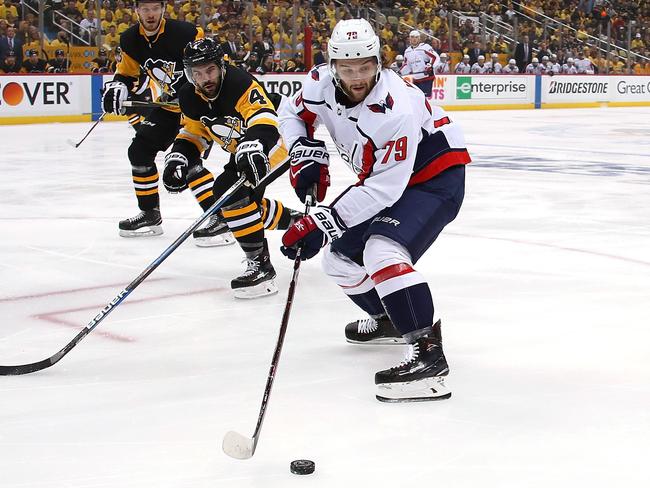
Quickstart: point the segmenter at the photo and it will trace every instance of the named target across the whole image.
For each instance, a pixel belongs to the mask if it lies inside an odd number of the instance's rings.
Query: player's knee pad
[[[346,257],[332,250],[329,246],[323,253],[322,263],[322,267],[324,271],[335,283],[343,288],[346,293],[358,294],[368,291],[373,287],[372,280],[370,280],[364,268]]]
[[[150,145],[144,140],[135,137],[128,149],[128,156],[129,160],[133,166],[146,166],[148,167],[155,166],[155,158],[158,151]]]
[[[390,238],[380,235],[371,235],[366,243],[363,254],[363,260],[365,268],[370,276],[383,269],[389,266],[402,263],[412,266],[412,259],[408,250],[403,246]]]

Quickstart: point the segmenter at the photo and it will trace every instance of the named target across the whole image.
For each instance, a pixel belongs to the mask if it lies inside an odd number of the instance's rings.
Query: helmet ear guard
[[[329,59],[328,66],[329,70],[337,85],[339,84],[339,77],[336,71],[335,60],[360,59],[374,57],[377,62],[377,69],[374,81],[378,80],[382,65],[381,59],[380,42],[379,37],[375,34],[374,30],[368,21],[364,19],[351,19],[339,21],[334,28],[328,44],[328,55]]]

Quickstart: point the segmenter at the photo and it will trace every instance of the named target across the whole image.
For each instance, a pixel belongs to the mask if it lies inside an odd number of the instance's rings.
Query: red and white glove
[[[329,155],[323,141],[312,139],[305,137],[300,137],[293,145],[290,151],[291,166],[289,172],[291,184],[300,200],[304,202],[307,194],[314,185],[316,186],[316,198],[318,202],[322,202],[326,194],[327,188],[330,184],[329,165]]]
[[[285,233],[282,238],[282,243],[281,252],[291,259],[295,259],[298,247],[302,245],[301,260],[313,258],[327,243],[340,238],[348,228],[338,215],[335,209],[324,206],[318,206],[311,214],[300,219],[293,224]]]

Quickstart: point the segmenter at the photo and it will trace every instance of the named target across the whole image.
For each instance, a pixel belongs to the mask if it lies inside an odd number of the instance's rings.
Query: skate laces
[[[138,215],[125,219],[130,223],[136,223],[140,221],[140,220],[144,220],[145,216],[145,211],[141,211]]]
[[[406,352],[405,356],[399,364],[391,369],[399,369],[405,366],[414,361],[418,358],[420,350],[418,342],[413,344],[409,344]]]
[[[241,262],[246,263],[246,269],[243,274],[242,277],[247,277],[255,273],[259,270],[260,265],[259,261],[254,258],[246,258]]]
[[[377,322],[372,318],[365,319],[359,320],[358,325],[358,333],[363,334],[374,332],[378,327]]]

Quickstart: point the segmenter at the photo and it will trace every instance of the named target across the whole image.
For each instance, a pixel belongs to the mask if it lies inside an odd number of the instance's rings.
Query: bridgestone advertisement
[[[568,76],[542,77],[542,103],[581,103],[599,102],[603,103],[612,102],[650,102],[650,78],[646,76],[595,76],[584,75],[580,76]]]

